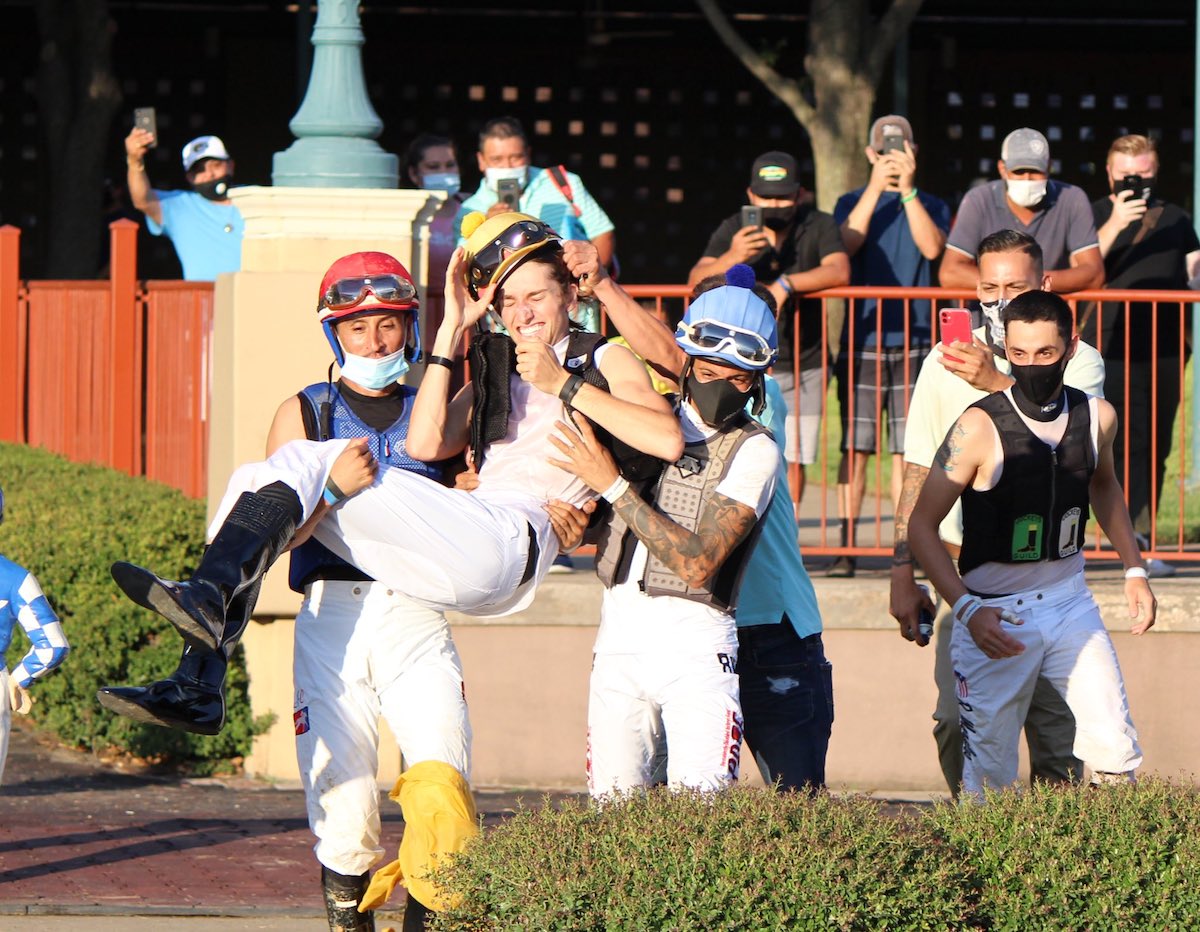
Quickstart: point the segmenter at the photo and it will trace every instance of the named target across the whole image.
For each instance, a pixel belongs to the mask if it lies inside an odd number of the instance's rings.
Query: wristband
[[[322,497],[329,505],[334,506],[347,497],[345,493],[340,489],[331,477],[326,482]]]
[[[442,366],[448,369],[453,369],[455,362],[452,358],[432,354],[427,357],[426,361],[427,365],[435,365]]]
[[[618,475],[617,479],[603,492],[601,493],[601,497],[610,503],[615,503],[629,488],[629,481],[622,476]]]
[[[968,592],[966,593],[957,600],[952,608],[952,614],[955,620],[966,626],[973,615],[982,607],[982,601],[977,597]]]
[[[914,187],[907,195],[903,195],[900,200],[901,204],[907,204],[916,198],[919,190]]]
[[[794,294],[794,289],[786,275],[781,275],[775,283],[780,285],[788,295]]]
[[[568,375],[567,379],[559,391],[558,396],[564,404],[569,405],[584,383],[584,379],[578,375],[573,373]]]
[[[1148,579],[1148,574],[1147,569],[1143,566],[1134,566],[1125,570],[1124,577],[1127,580],[1137,578]]]

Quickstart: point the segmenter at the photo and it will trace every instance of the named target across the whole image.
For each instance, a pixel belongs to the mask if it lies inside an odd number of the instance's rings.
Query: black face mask
[[[1067,353],[1055,363],[1037,365],[1011,365],[1011,374],[1015,382],[1013,395],[1022,411],[1037,420],[1051,421],[1060,414],[1063,394],[1063,379],[1067,362]]]
[[[228,191],[234,179],[230,173],[220,178],[194,184],[192,188],[204,198],[213,201],[219,201],[227,198]]]
[[[777,231],[783,229],[793,221],[796,211],[796,207],[762,207],[762,220],[764,227]]]
[[[693,373],[689,373],[686,381],[687,397],[691,402],[703,421],[709,426],[719,430],[724,429],[745,407],[751,393],[741,391],[731,383],[721,378],[707,382],[700,382]]]

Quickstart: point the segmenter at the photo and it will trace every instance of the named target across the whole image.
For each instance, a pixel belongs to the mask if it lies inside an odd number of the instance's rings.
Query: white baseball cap
[[[189,171],[198,161],[211,158],[227,161],[231,158],[222,140],[214,135],[205,135],[196,138],[187,143],[182,150],[182,163],[185,172]]]

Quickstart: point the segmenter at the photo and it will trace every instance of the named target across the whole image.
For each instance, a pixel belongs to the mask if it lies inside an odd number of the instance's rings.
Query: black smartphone
[[[882,139],[882,148],[880,154],[885,154],[891,151],[904,151],[904,144],[905,140],[903,134],[885,134]]]
[[[500,201],[506,204],[510,210],[517,210],[520,193],[520,186],[517,179],[499,179],[497,182],[497,191]]]
[[[762,220],[762,208],[754,205],[746,205],[741,207],[741,225],[743,228],[748,226],[761,229],[763,225]]]
[[[1133,197],[1140,200],[1149,201],[1152,191],[1150,180],[1138,175],[1126,175],[1116,186],[1116,194],[1127,190],[1133,192]]]
[[[156,112],[154,107],[147,107],[145,108],[135,108],[134,113],[134,124],[135,128],[143,129],[153,134],[154,138],[149,147],[156,147],[158,140],[157,135]]]

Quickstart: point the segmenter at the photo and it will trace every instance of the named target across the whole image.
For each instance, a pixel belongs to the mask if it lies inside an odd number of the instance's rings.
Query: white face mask
[[[409,371],[409,364],[405,356],[405,347],[384,357],[364,357],[344,353],[344,361],[340,367],[342,376],[350,381],[370,390],[381,390],[395,383]]]
[[[488,167],[485,171],[486,183],[489,189],[496,193],[497,189],[497,181],[504,179],[516,179],[524,190],[529,166],[519,166],[517,167]]]
[[[1006,179],[1007,193],[1010,199],[1019,206],[1026,208],[1031,208],[1037,205],[1044,199],[1047,189],[1047,180],[1022,180]]]
[[[1005,344],[1005,338],[1004,327],[1001,320],[1001,313],[1008,303],[1010,299],[998,299],[993,303],[979,302],[988,327],[992,343],[996,346],[1003,348]]]
[[[446,191],[449,195],[455,194],[460,190],[461,182],[459,173],[443,172],[445,173],[432,173],[422,176],[421,188],[428,190]]]

